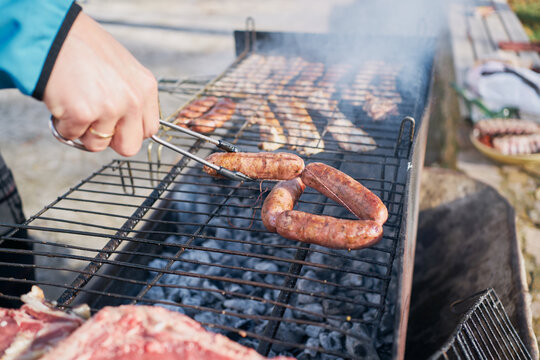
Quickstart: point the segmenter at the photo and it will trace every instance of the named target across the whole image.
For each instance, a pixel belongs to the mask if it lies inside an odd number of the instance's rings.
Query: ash
[[[185,314],[200,322],[209,330],[221,333],[245,346],[257,349],[260,339],[250,335],[263,335],[273,308],[280,292],[276,287],[283,286],[290,263],[276,259],[267,259],[258,257],[268,255],[282,259],[293,259],[298,244],[266,231],[260,220],[260,210],[253,216],[253,206],[260,191],[241,187],[230,198],[221,209],[217,206],[232,189],[208,185],[183,185],[175,195],[173,209],[180,210],[175,216],[180,234],[196,234],[200,224],[209,223],[197,237],[179,236],[167,237],[166,244],[185,244],[192,240],[191,245],[205,248],[200,250],[186,249],[169,270],[188,272],[194,276],[164,274],[144,297],[150,300],[165,300],[179,305],[156,304]],[[304,360],[313,359],[384,359],[391,358],[395,312],[396,288],[392,280],[385,300],[381,306],[381,290],[386,285],[375,276],[386,273],[386,267],[355,259],[367,258],[384,262],[388,254],[367,249],[349,252],[312,246],[305,261],[334,268],[326,269],[308,264],[303,266],[295,288],[289,302],[290,308],[286,309],[275,338],[268,356],[285,355]],[[168,260],[155,258],[148,265],[157,270],[165,268]],[[168,247],[162,255],[173,256],[179,248]],[[198,275],[226,277],[226,280],[194,277]],[[152,272],[148,280],[152,280],[158,272]],[[384,304],[385,309],[380,320],[378,317]],[[219,185],[230,183],[220,180]],[[244,243],[255,240],[256,244]],[[376,340],[371,336],[375,330]],[[215,216],[207,215],[214,212]]]

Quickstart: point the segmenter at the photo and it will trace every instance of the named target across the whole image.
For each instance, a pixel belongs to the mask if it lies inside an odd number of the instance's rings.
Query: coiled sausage
[[[305,168],[302,174],[302,180],[305,185],[315,189],[326,196],[345,207],[360,219],[369,220],[373,220],[382,225],[388,219],[388,212],[386,207],[379,198],[368,189],[348,175],[332,167],[322,163],[310,163]]]

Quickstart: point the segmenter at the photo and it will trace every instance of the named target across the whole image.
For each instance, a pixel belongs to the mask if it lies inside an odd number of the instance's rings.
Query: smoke
[[[354,33],[366,36],[382,36],[429,37],[437,36],[445,25],[446,0],[357,0],[348,4],[335,6],[330,16],[329,25],[330,32],[343,33]]]

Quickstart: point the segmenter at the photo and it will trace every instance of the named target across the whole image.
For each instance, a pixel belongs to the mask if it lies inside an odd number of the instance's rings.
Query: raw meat
[[[184,315],[158,307],[130,305],[115,307],[105,307],[41,360],[174,360],[262,360],[267,358],[260,355],[254,350],[243,346],[222,335],[206,331],[199,323]],[[291,358],[277,356],[274,360],[286,360]]]
[[[21,359],[28,360],[37,359],[50,350],[63,339],[69,335],[84,322],[83,317],[89,317],[89,310],[87,306],[78,307],[77,311],[82,317],[72,312],[66,312],[53,309],[52,305],[45,302],[43,291],[34,285],[31,292],[20,297],[25,304],[19,309],[0,309],[0,359],[5,360]]]

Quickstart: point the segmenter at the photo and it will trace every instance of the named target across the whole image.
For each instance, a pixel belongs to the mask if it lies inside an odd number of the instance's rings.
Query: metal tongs
[[[252,178],[240,172],[227,169],[209,162],[198,156],[176,146],[154,135],[150,139],[174,151],[192,159],[214,170],[220,175],[233,180],[242,181],[255,181]],[[161,125],[183,133],[211,143],[215,145],[219,148],[228,152],[239,152],[240,150],[234,145],[226,141],[212,138],[186,128],[181,127],[171,123],[166,122],[160,119],[159,121]],[[54,137],[61,142],[72,147],[82,150],[89,151],[82,143],[65,138],[56,129],[54,116],[51,116],[49,123],[50,128]]]

